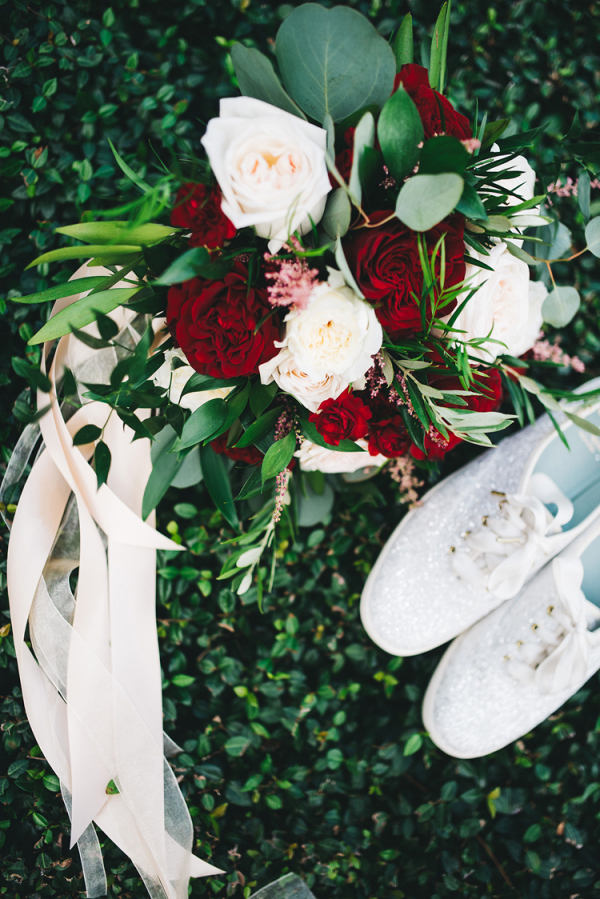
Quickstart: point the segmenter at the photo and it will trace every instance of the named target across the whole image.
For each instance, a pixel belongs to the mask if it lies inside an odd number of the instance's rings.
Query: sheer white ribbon
[[[507,659],[509,674],[522,683],[535,686],[542,694],[552,694],[575,688],[586,679],[590,649],[600,643],[600,630],[589,630],[590,624],[598,624],[597,618],[590,620],[585,596],[581,588],[584,570],[581,560],[577,557],[560,557],[553,560],[553,573],[561,608],[548,608],[549,622],[545,625],[534,625],[536,642],[519,642],[518,657]]]
[[[116,361],[112,350],[91,351],[71,336],[60,339],[49,374],[53,390],[38,395],[38,407],[51,406],[39,423],[45,447],[35,461],[20,498],[11,531],[8,560],[8,585],[15,646],[27,716],[42,752],[58,776],[71,820],[71,839],[80,848],[88,898],[106,894],[106,880],[93,820],[133,860],[153,899],[187,899],[189,877],[220,873],[218,869],[192,855],[193,827],[185,802],[165,755],[178,749],[162,732],[161,678],[155,615],[156,549],[172,550],[181,548],[155,530],[153,520],[141,520],[141,500],[151,468],[149,443],[145,440],[132,441],[133,433],[103,403],[87,403],[65,422],[56,394],[56,386],[66,365],[86,381],[104,381]],[[104,437],[113,457],[108,483],[97,490],[96,476],[88,461],[94,446],[74,447],[72,436],[86,423],[105,425]],[[120,309],[112,314],[132,343],[138,338],[130,327],[132,314]],[[69,574],[79,568],[76,601],[69,590]],[[41,370],[45,370],[51,344],[44,345]],[[57,302],[53,314],[79,296]],[[109,795],[106,788],[112,779],[120,792]],[[85,274],[109,274],[104,270],[84,268]],[[34,656],[25,641],[27,624]]]
[[[452,563],[454,572],[463,579],[501,599],[510,599],[520,591],[529,575],[548,557],[554,553],[555,535],[560,534],[563,526],[573,517],[573,505],[548,475],[537,472],[531,478],[531,494],[501,494],[500,508],[501,516],[497,517],[486,516],[482,526],[464,535],[466,550],[458,550],[453,554]],[[549,511],[546,505],[554,505],[558,508],[555,517]]]

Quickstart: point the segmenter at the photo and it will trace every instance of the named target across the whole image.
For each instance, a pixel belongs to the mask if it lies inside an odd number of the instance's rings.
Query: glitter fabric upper
[[[472,627],[449,647],[431,684],[424,702],[424,719],[433,739],[447,752],[458,757],[480,757],[505,746],[527,733],[550,715],[575,693],[600,666],[600,644],[590,649],[587,674],[578,685],[553,694],[542,694],[534,685],[524,685],[511,676],[506,658],[518,654],[517,641],[536,641],[534,625],[543,626],[548,617],[548,608],[560,602],[556,588],[551,563],[525,586],[521,594],[498,608],[490,615]],[[589,625],[600,617],[600,609],[588,602]]]
[[[544,415],[535,424],[508,438],[461,469],[424,497],[423,504],[404,519],[390,538],[366,584],[361,607],[363,624],[373,641],[392,654],[407,655],[422,652],[448,641],[495,608],[501,601],[459,579],[452,570],[451,547],[460,547],[463,533],[480,525],[484,515],[497,513],[498,499],[491,491],[513,493],[517,491],[525,464],[537,444],[554,426]]]

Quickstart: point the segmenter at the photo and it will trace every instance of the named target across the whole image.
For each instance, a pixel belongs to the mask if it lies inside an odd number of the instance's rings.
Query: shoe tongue
[[[574,513],[573,503],[560,489],[553,479],[543,472],[534,472],[530,479],[529,488],[530,492],[540,500],[545,505],[555,505],[557,510],[554,516],[554,527],[558,530],[565,524],[570,521]]]

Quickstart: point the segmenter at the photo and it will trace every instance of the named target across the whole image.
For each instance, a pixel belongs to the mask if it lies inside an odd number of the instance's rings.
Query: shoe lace
[[[558,557],[552,564],[556,588],[560,606],[549,606],[547,610],[548,619],[545,623],[531,625],[535,640],[518,640],[516,654],[505,656],[510,675],[524,685],[535,686],[542,694],[553,694],[568,689],[574,689],[586,680],[590,648],[600,643],[600,630],[589,629],[598,625],[598,617],[590,616],[585,596],[581,588],[584,570],[580,559],[576,557]]]
[[[542,473],[537,473],[532,476],[530,484],[531,494],[507,494],[491,491],[499,498],[500,516],[485,516],[481,526],[463,535],[464,547],[454,552],[452,566],[455,574],[479,588],[488,591],[497,598],[506,599],[513,597],[520,591],[529,575],[543,557],[552,554],[552,544],[548,538],[562,532],[562,526],[573,517],[573,505],[550,477]],[[547,503],[557,506],[556,515],[552,515],[547,508]]]

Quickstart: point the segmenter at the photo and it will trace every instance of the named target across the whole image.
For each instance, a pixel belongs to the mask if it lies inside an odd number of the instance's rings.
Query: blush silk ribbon
[[[38,408],[50,406],[39,422],[44,448],[38,453],[19,499],[11,531],[8,558],[8,585],[14,641],[26,712],[38,745],[59,779],[71,822],[71,845],[79,844],[88,898],[106,894],[106,881],[99,842],[93,821],[134,861],[152,899],[187,899],[189,878],[221,872],[192,854],[194,831],[185,802],[166,756],[179,750],[162,731],[161,677],[155,611],[156,550],[182,549],[155,530],[153,517],[146,522],[141,519],[141,501],[151,469],[149,441],[132,439],[133,433],[105,404],[87,401],[66,421],[57,398],[56,385],[68,365],[78,380],[105,382],[117,359],[112,349],[92,351],[71,335],[60,339],[48,374],[52,385],[50,393],[38,393]],[[104,439],[113,455],[108,482],[99,489],[90,462],[94,446],[74,447],[73,436],[85,424],[105,426]],[[110,314],[133,347],[139,338],[132,326],[134,314],[121,308]],[[75,275],[111,274],[106,269],[82,267]],[[71,594],[68,575],[78,568],[76,599]],[[52,315],[79,299],[79,295],[57,302]],[[41,368],[45,372],[52,342],[44,345]],[[106,793],[111,779],[119,791]],[[84,330],[97,334],[94,324]]]

